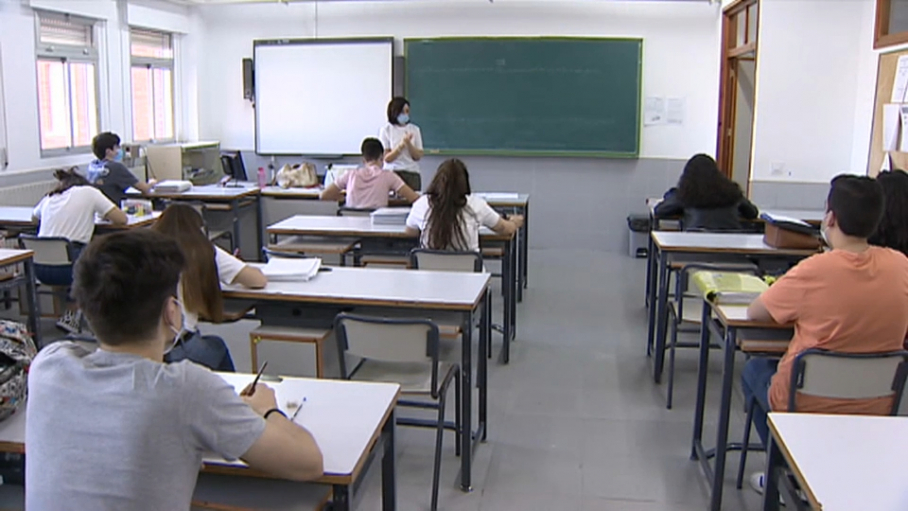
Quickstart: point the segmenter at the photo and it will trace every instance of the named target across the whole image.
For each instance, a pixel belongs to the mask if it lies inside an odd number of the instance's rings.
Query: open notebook
[[[751,274],[731,272],[703,271],[693,273],[691,280],[706,299],[714,303],[733,304],[740,304],[745,305],[749,304],[764,291],[768,289],[768,285],[761,279]]]
[[[260,269],[269,281],[308,281],[318,274],[321,264],[321,258],[285,258],[273,257]]]

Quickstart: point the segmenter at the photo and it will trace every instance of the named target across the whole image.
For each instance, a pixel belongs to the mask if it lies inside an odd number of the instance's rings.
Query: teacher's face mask
[[[401,113],[397,118],[398,123],[402,125],[408,124],[410,120],[409,115],[405,113]]]

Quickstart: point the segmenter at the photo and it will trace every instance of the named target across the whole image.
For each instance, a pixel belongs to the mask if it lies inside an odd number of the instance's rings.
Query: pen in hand
[[[264,362],[255,378],[252,383],[243,390],[240,394],[240,396],[251,396],[255,393],[255,388],[268,364],[268,361]]]

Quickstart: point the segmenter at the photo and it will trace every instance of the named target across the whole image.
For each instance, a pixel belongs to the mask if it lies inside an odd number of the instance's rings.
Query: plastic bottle
[[[267,183],[267,177],[266,172],[264,167],[259,167],[257,173],[258,185],[260,189],[264,188]]]

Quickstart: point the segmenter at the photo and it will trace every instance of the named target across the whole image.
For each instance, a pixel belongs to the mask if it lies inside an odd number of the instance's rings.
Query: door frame
[[[731,180],[733,169],[737,104],[737,70],[739,60],[756,60],[758,44],[759,20],[759,0],[738,0],[723,10],[722,16],[719,99],[719,116],[718,121],[716,158],[719,168]],[[739,45],[737,19],[739,15],[745,16],[745,30],[744,43]],[[752,154],[748,155],[748,175],[746,192],[749,196]],[[752,25],[750,19],[756,9],[757,18],[753,24],[756,29],[753,34],[749,33]],[[756,6],[755,10],[750,8]]]

